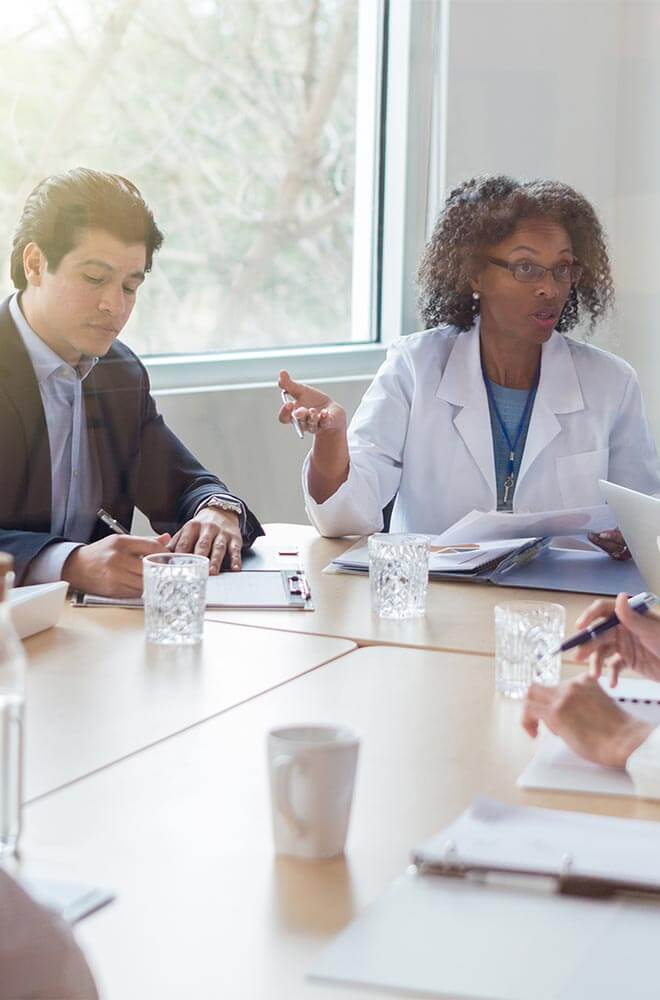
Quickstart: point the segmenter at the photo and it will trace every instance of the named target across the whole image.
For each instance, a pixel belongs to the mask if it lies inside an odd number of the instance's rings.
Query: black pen
[[[102,508],[97,511],[97,518],[100,520],[116,534],[123,535],[127,535],[131,533],[126,529],[115,519]]]
[[[554,656],[598,638],[602,634],[617,626],[621,622],[615,612],[603,621],[578,633],[565,641],[553,652],[545,656]],[[660,600],[654,593],[644,592],[628,599],[628,603],[631,609],[640,614],[644,614]]]

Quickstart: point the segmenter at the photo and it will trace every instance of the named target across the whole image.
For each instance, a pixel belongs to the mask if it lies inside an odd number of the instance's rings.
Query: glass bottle
[[[13,556],[0,552],[0,859],[16,852],[21,829],[21,815],[24,751],[25,655],[10,616],[8,595],[13,582]]]

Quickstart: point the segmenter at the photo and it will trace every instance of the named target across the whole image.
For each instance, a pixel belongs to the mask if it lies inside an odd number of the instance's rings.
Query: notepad
[[[26,892],[37,902],[60,915],[68,923],[72,925],[115,899],[113,891],[100,887],[51,879],[21,871],[15,876]]]
[[[584,792],[594,794],[633,796],[635,792],[632,780],[624,769],[606,767],[586,760],[571,750],[561,738],[551,733],[546,733],[540,739],[535,755],[516,781],[520,788]],[[603,688],[629,713],[645,721],[660,725],[660,683],[639,679],[620,679],[617,688],[611,689],[606,679],[601,680]]]
[[[300,610],[307,611],[314,610],[310,589],[303,571],[298,569],[278,570],[257,569],[253,571],[227,572],[208,578],[206,607],[212,609],[224,609]],[[143,604],[142,598],[112,598],[89,594],[77,594],[73,601],[75,607],[118,607],[141,608]]]
[[[20,638],[25,638],[51,627],[56,624],[64,606],[68,585],[63,580],[51,583],[19,587],[9,590],[9,608],[13,624]]]

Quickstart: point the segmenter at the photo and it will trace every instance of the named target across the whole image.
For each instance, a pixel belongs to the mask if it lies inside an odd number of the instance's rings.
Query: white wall
[[[660,394],[658,390],[660,371],[660,242],[657,235],[660,225],[660,2],[644,1],[622,3],[617,116],[615,203],[615,224],[611,235],[617,266],[619,308],[618,314],[623,353],[639,372],[645,394],[645,399],[656,437],[660,437]]]
[[[243,497],[261,520],[271,522],[283,521],[307,523],[300,486],[300,471],[310,443],[308,435],[301,442],[291,428],[278,424],[277,414],[280,404],[279,392],[274,385],[189,392],[165,392],[156,394],[158,408],[169,425],[204,464],[221,477],[234,492]],[[314,384],[329,393],[352,414],[368,384],[365,379]]]
[[[660,303],[660,246],[656,234],[660,220],[660,2],[648,0],[451,0],[450,19],[446,169],[449,186],[475,174],[503,172],[525,177],[550,176],[572,184],[592,201],[609,235],[618,299],[616,314],[596,335],[596,341],[627,358],[638,370],[656,439],[660,439],[660,402],[657,385],[660,346],[657,314]]]

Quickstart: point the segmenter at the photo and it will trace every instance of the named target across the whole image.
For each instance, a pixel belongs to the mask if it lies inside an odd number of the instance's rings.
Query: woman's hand
[[[278,385],[293,398],[293,402],[284,404],[279,411],[278,418],[281,423],[290,423],[293,415],[297,419],[302,430],[315,435],[325,432],[345,432],[347,425],[346,414],[343,408],[331,399],[331,397],[317,389],[294,381],[287,371],[281,371]]]
[[[531,684],[523,709],[522,724],[530,736],[537,737],[539,721],[543,721],[551,731],[562,738],[574,752],[588,760],[606,766],[624,768],[629,755],[646,739],[653,727],[629,715],[606,693],[592,676],[586,674],[575,679],[563,682],[556,687],[547,687]]]
[[[609,555],[613,558],[622,561],[630,560],[631,555],[624,538],[619,529],[595,533],[589,533],[588,538],[590,542],[604,550]]]
[[[641,614],[630,609],[627,595],[620,593],[615,601],[600,599],[592,603],[576,621],[577,628],[583,629],[607,617],[615,610],[620,624],[592,641],[576,648],[576,659],[581,662],[591,658],[590,671],[594,677],[599,677],[604,669],[610,669],[610,686],[615,686],[621,670],[627,667],[653,680],[660,680],[660,619],[649,613]]]
[[[279,410],[279,421],[288,424],[294,415],[302,429],[315,436],[308,470],[308,485],[310,497],[318,503],[323,503],[332,496],[346,480],[349,474],[350,464],[347,436],[347,419],[344,409],[323,392],[292,380],[287,371],[281,371],[278,386],[293,397],[294,403],[285,403]]]

